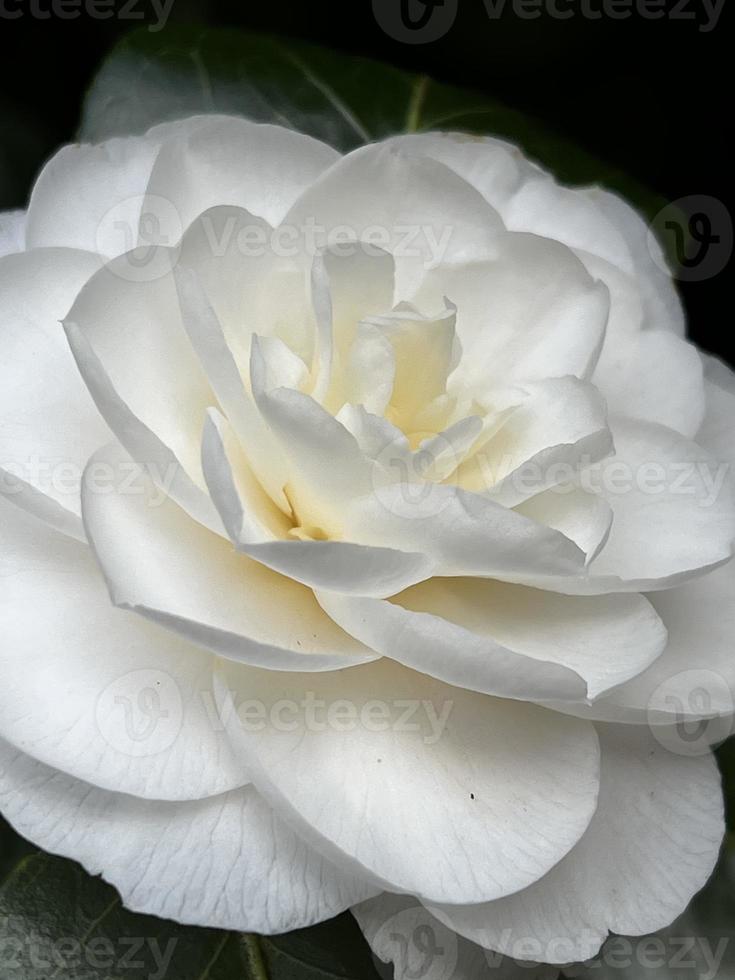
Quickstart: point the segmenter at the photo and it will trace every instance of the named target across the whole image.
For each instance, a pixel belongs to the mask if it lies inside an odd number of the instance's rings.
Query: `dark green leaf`
[[[725,794],[728,828],[735,832],[735,737],[731,737],[716,751],[722,775]]]
[[[353,917],[347,913],[331,921],[308,929],[294,931],[285,935],[274,937],[262,937],[261,942],[269,977],[276,979],[293,977],[302,980],[378,980],[378,975],[372,965],[369,951]]]
[[[340,54],[305,43],[234,31],[179,27],[153,34],[144,29],[127,36],[110,55],[93,83],[84,108],[81,130],[82,139],[96,141],[115,135],[143,132],[155,123],[201,112],[235,113],[257,121],[275,122],[310,134],[346,151],[372,140],[407,131],[450,129],[479,134],[494,134],[516,141],[532,156],[553,170],[561,180],[572,183],[601,183],[618,190],[652,218],[666,203],[620,172],[610,168],[580,148],[548,131],[539,122],[486,97],[352,55]]]
[[[32,845],[18,835],[7,823],[0,815],[0,884],[22,858],[37,851]]]
[[[375,980],[371,955],[349,914],[310,930],[302,930],[283,937],[260,937],[185,926],[124,910],[116,891],[99,878],[92,877],[73,862],[44,854],[34,854],[23,858],[0,886],[0,980]]]

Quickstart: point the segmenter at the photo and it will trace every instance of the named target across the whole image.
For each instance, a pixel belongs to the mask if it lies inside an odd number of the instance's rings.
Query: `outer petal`
[[[406,299],[423,278],[426,270],[440,263],[458,263],[495,254],[498,234],[502,232],[502,224],[497,213],[475,189],[442,164],[423,158],[408,158],[388,144],[373,144],[356,150],[341,159],[301,196],[284,220],[284,226],[298,229],[316,226],[318,245],[325,245],[334,235],[335,229],[348,230],[351,239],[366,240],[394,255],[397,261],[397,299]]]
[[[83,144],[65,146],[49,160],[36,181],[29,205],[26,236],[28,249],[43,246],[66,246],[95,252],[110,258],[136,247],[144,193],[153,164],[163,141],[174,133],[196,124],[195,118],[155,127],[145,135],[111,139],[98,145]],[[166,201],[162,212],[159,201],[152,213],[156,217],[166,213]]]
[[[584,260],[584,253],[590,253],[608,261],[635,278],[643,309],[643,325],[647,327],[670,329],[681,336],[684,332],[684,315],[671,276],[663,271],[666,265],[662,250],[649,231],[647,224],[637,212],[619,197],[597,187],[571,189],[561,187],[548,177],[528,182],[503,211],[503,217],[509,229],[529,231],[562,241],[578,252]]]
[[[439,161],[454,171],[479,191],[496,209],[501,210],[526,181],[540,173],[539,169],[525,157],[519,148],[508,142],[491,137],[483,137],[460,133],[431,132],[427,133],[401,135],[386,141],[404,154],[414,156],[426,156]]]
[[[526,182],[511,199],[503,214],[506,225],[511,230],[528,232],[561,242],[570,248],[598,256],[630,274],[635,274],[635,263],[625,235],[599,208],[594,199],[595,188],[573,188],[561,186],[547,174],[540,174]]]
[[[215,403],[214,396],[184,330],[178,296],[171,271],[176,261],[176,252],[160,248],[150,260],[159,263],[156,276],[148,281],[136,281],[129,276],[128,255],[123,255],[104,266],[84,287],[64,321],[80,333],[105,374],[106,384],[135,421],[152,432],[159,442],[170,450],[194,483],[204,487],[199,457],[201,433],[207,407]],[[112,397],[104,402],[98,397],[98,403],[107,413],[109,423],[124,445],[129,441],[123,428],[124,416],[112,412]],[[80,367],[92,363],[93,357],[79,357]],[[96,388],[94,377],[90,377],[90,384]]]
[[[605,348],[596,369],[593,380],[604,396],[611,414],[622,414],[664,425],[681,433],[688,438],[694,438],[702,422],[705,412],[705,396],[701,358],[696,348],[676,335],[669,329],[644,330],[623,343],[611,343],[609,350]]]
[[[26,212],[19,210],[14,211],[0,212],[0,258],[5,255],[25,251],[25,234]]]
[[[221,533],[221,523],[210,499],[184,469],[173,452],[127,405],[118,393],[82,330],[75,323],[67,322],[64,326],[77,366],[100,413],[134,460],[152,476],[158,486],[198,521],[217,533]]]
[[[635,276],[637,288],[645,311],[645,326],[665,327],[683,336],[685,326],[682,307],[670,275],[665,272],[666,264],[662,249],[650,232],[647,224],[633,208],[616,195],[598,188],[565,188],[524,158],[519,148],[494,139],[479,139],[460,134],[428,134],[398,138],[398,144],[404,152],[425,154],[446,164],[475,186],[500,213],[509,229],[529,232],[562,242],[576,250],[587,264],[587,256],[601,257]]]
[[[599,729],[602,752],[600,802],[589,828],[575,848],[536,885],[499,901],[473,907],[429,907],[440,920],[477,943],[507,954],[529,939],[539,943],[537,959],[554,964],[587,959],[594,955],[610,931],[625,935],[641,935],[663,928],[676,918],[707,880],[716,862],[725,827],[719,773],[713,757],[686,758],[668,753],[646,730],[603,725]]]
[[[90,465],[103,464],[120,477],[106,493],[94,493],[89,481],[84,481],[83,506],[85,525],[116,605],[134,610],[217,653],[278,670],[324,670],[374,659],[374,654],[347,636],[321,611],[310,590],[233,551],[231,545],[190,519],[178,506],[160,494],[140,473],[136,494],[127,491],[121,475],[131,472],[128,458],[113,446],[95,455]]]
[[[0,745],[0,809],[17,830],[43,848],[81,862],[91,874],[100,874],[119,890],[124,904],[132,910],[188,924],[269,934],[300,928],[328,919],[371,894],[370,886],[316,854],[288,828],[250,785],[206,800],[171,803],[143,800],[90,787]]]
[[[581,725],[535,707],[452,688],[386,660],[348,670],[308,675],[262,672],[223,662],[218,697],[230,735],[249,761],[256,787],[328,855],[363,870],[388,888],[446,902],[478,901],[512,892],[537,879],[566,853],[585,830],[596,804],[598,769],[597,740],[591,725]],[[264,706],[271,724],[254,726],[231,710],[243,706],[251,699]]]
[[[229,205],[244,209],[274,225],[281,221],[298,196],[339,158],[339,154],[326,144],[291,129],[253,122],[233,116],[203,116],[165,142],[150,175],[146,196],[152,199],[164,198],[173,205],[179,229],[186,229],[197,216],[214,206]]]
[[[41,761],[104,788],[159,799],[191,799],[219,793],[244,783],[246,776],[211,720],[212,657],[137,617],[113,608],[88,548],[44,526],[35,519],[0,501],[3,543],[0,552],[3,682],[0,688],[0,736]]]
[[[100,265],[97,257],[89,253],[63,249],[46,249],[6,256],[0,260],[0,319],[2,323],[2,355],[0,361],[0,469],[11,476],[3,482],[3,492],[10,491],[15,501],[66,532],[83,537],[79,515],[79,488],[82,471],[89,455],[109,438],[109,432],[97,411],[77,371],[60,323],[80,289]]]
[[[611,533],[605,546],[589,567],[589,578],[585,581],[560,583],[559,590],[588,592],[629,590],[646,591],[672,587],[727,561],[732,554],[735,535],[735,509],[729,489],[724,482],[728,472],[696,444],[661,426],[620,417],[610,422],[616,447],[616,456],[599,464],[584,477],[583,483],[589,481],[610,503],[614,516]]]
[[[735,712],[735,661],[732,654],[732,639],[735,628],[735,561],[730,561],[725,566],[680,587],[651,594],[649,599],[668,629],[669,641],[663,655],[646,670],[591,706],[578,706],[574,714],[614,722],[669,725],[719,718],[724,721],[684,731],[684,740],[691,734],[696,746],[702,739],[719,741],[730,732],[726,727]],[[559,706],[561,710],[570,710],[568,706]]]
[[[664,270],[668,267],[662,248],[652,233],[649,225],[638,212],[619,196],[599,188],[591,188],[588,193],[600,213],[624,238],[633,260],[636,277],[644,312],[644,326],[652,328],[668,328],[680,336],[685,334],[685,318],[683,308],[671,275]]]
[[[706,411],[702,426],[696,438],[697,442],[705,448],[716,458],[730,464],[730,480],[734,476],[732,467],[735,462],[735,375],[731,369],[721,361],[713,357],[704,356]]]
[[[660,655],[666,645],[666,630],[650,604],[641,596],[570,597],[478,579],[434,579],[405,591],[390,601],[320,594],[321,605],[346,630],[377,651],[419,671],[459,686],[503,697],[539,700],[538,690],[555,688],[559,698],[574,697],[584,680],[584,695],[593,698],[641,672]]]

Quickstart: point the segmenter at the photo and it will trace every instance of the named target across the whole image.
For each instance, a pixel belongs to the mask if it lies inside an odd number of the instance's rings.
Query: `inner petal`
[[[457,360],[458,348],[455,329],[456,308],[447,302],[445,309],[435,316],[425,316],[409,304],[400,304],[388,315],[367,317],[366,322],[379,330],[390,343],[394,358],[394,378],[392,392],[385,413],[387,418],[406,433],[417,427],[415,421],[424,408],[446,392],[447,379]]]

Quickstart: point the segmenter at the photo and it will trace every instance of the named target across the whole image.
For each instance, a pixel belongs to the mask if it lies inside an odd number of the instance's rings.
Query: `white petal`
[[[492,498],[507,506],[514,506],[531,496],[557,484],[566,484],[582,465],[601,460],[613,451],[612,436],[608,427],[606,405],[596,387],[571,376],[524,384],[516,406],[491,438],[483,443],[479,451],[462,463],[457,474],[458,483],[467,489],[481,492],[487,487]]]
[[[292,517],[281,510],[256,477],[252,465],[230,423],[213,407],[208,412],[202,439],[202,467],[211,498],[233,543],[243,542],[252,543],[268,542],[286,538],[293,527]]]
[[[414,425],[422,410],[446,391],[447,380],[455,361],[455,330],[456,310],[454,306],[445,302],[437,315],[425,315],[401,303],[394,312],[381,316],[366,318],[366,322],[380,330],[393,349],[394,367],[390,403],[387,412],[392,421],[405,429]],[[421,370],[416,369],[420,362]]]
[[[607,329],[601,359],[604,360],[610,347],[617,346],[624,348],[626,343],[631,343],[643,328],[644,312],[641,296],[636,279],[632,273],[627,273],[607,260],[580,249],[573,249],[575,253],[593,279],[603,282],[607,288],[610,296],[610,306]]]
[[[46,164],[35,184],[29,205],[26,232],[27,248],[46,246],[63,246],[95,252],[110,258],[128,251],[136,246],[144,191],[162,140],[147,136],[130,136],[122,138],[115,138],[98,145],[66,145]]]
[[[373,876],[387,888],[446,902],[478,901],[507,894],[536,880],[568,851],[587,827],[597,799],[598,744],[591,724],[566,724],[571,720],[524,703],[494,699],[445,685],[384,659],[372,664],[311,675],[257,671],[222,661],[218,704],[239,707],[251,699],[264,704],[271,724],[252,726],[230,709],[225,719],[231,737],[252,767],[253,782],[272,804],[298,822],[299,830],[328,854]],[[285,718],[274,715],[284,704],[291,708]],[[309,705],[316,706],[316,717],[311,719]],[[376,725],[375,702],[381,714]]]
[[[333,327],[333,306],[328,275],[322,254],[317,254],[314,258],[311,270],[311,301],[316,323],[314,364],[312,369],[313,385],[310,394],[318,403],[323,403],[331,385],[334,358]],[[276,386],[272,383],[269,387]]]
[[[0,260],[0,315],[2,322],[2,352],[0,359],[0,467],[8,475],[2,482],[4,492],[11,491],[14,501],[68,532],[81,535],[79,488],[83,468],[90,454],[111,436],[92,401],[76,368],[60,323],[80,289],[100,265],[96,255],[65,249],[47,249],[7,256]]]
[[[86,536],[80,515],[68,509],[20,477],[0,468],[0,493],[3,499],[20,507],[54,529],[81,542],[86,542]],[[80,496],[78,491],[74,499],[79,509]]]
[[[211,208],[197,217],[185,232],[180,249],[180,266],[195,271],[207,300],[213,310],[234,359],[243,377],[247,380],[250,355],[251,337],[254,332],[283,338],[302,358],[308,359],[312,352],[315,326],[307,288],[309,268],[300,249],[294,254],[280,255],[273,237],[274,230],[266,221],[240,208],[225,205]]]
[[[735,626],[735,562],[730,561],[725,566],[680,587],[651,594],[649,598],[668,630],[669,641],[663,655],[645,671],[593,705],[574,713],[605,720],[644,724],[670,724],[710,718],[724,720],[724,724],[713,721],[709,727],[694,728],[694,736],[718,741],[730,733],[729,720],[735,712],[735,660],[732,654],[732,639]]]
[[[449,426],[441,432],[422,441],[413,455],[413,463],[414,471],[422,473],[426,479],[435,480],[450,479],[456,472],[459,464],[467,455],[483,432],[485,420],[478,416],[467,416]]]
[[[117,392],[84,333],[74,322],[66,321],[64,328],[79,371],[100,413],[132,458],[150,474],[158,487],[179,504],[193,517],[205,526],[220,534],[222,529],[216,510],[208,496],[190,477],[174,454],[162,440],[132,412]]]
[[[623,343],[606,345],[592,379],[604,396],[611,414],[623,414],[631,417],[659,423],[677,431],[689,438],[694,438],[703,420],[705,411],[705,398],[701,358],[696,348],[668,329],[645,330]]]
[[[320,529],[328,534],[339,533],[342,511],[351,498],[366,493],[371,487],[372,467],[347,429],[308,395],[287,388],[277,388],[269,391],[263,388],[265,364],[255,337],[253,343],[253,391],[258,408],[288,461],[289,475],[288,495],[298,523]],[[325,473],[329,473],[329,481],[325,480]]]
[[[477,262],[454,269],[441,268],[429,274],[415,300],[422,308],[436,303],[444,295],[457,306],[457,329],[463,352],[462,360],[452,379],[454,390],[461,392],[467,389],[491,394],[496,388],[513,382],[572,374],[578,377],[588,377],[595,365],[604,337],[610,298],[605,286],[593,280],[573,253],[561,244],[526,234],[505,234],[498,240],[498,255],[493,261]]]
[[[643,304],[645,326],[667,328],[682,336],[685,328],[683,310],[670,276],[665,271],[667,264],[660,246],[651,233],[647,222],[629,205],[616,195],[598,188],[567,188],[559,185],[538,167],[529,161],[517,147],[499,140],[459,134],[429,133],[395,138],[402,152],[426,154],[446,164],[479,190],[500,213],[508,229],[525,231],[564,243],[575,250],[593,275],[613,288],[617,268],[635,277],[635,290]],[[601,257],[609,267],[603,271],[599,264]]]
[[[285,342],[276,336],[261,336],[258,340],[266,370],[265,388],[269,389],[280,387],[291,388],[298,391],[302,390],[307,386],[309,378],[309,372],[303,360],[291,350]]]
[[[463,908],[429,908],[441,921],[483,946],[509,953],[523,941],[537,941],[540,961],[562,963],[591,958],[610,932],[626,935],[643,935],[668,925],[683,911],[695,893],[704,885],[716,862],[724,830],[722,793],[716,764],[710,755],[689,759],[669,753],[644,729],[600,726],[602,765],[599,806],[587,831],[571,852],[538,883],[498,902]]]
[[[0,724],[2,737],[41,761],[104,788],[159,799],[191,799],[222,792],[245,782],[245,774],[211,719],[212,657],[140,618],[113,608],[89,548],[46,528],[35,519],[0,501],[3,540],[0,553],[3,683],[0,687]]]
[[[130,910],[193,925],[270,934],[305,927],[330,918],[371,894],[371,887],[348,873],[344,873],[309,848],[277,816],[250,785],[206,800],[170,803],[137,799],[90,787],[0,746],[0,807],[14,828],[45,850],[79,861],[92,875],[100,874],[118,889],[125,906]]]
[[[246,390],[240,368],[228,343],[219,317],[205,292],[197,271],[182,264],[174,272],[184,327],[218,400],[239,438],[248,458],[248,464],[256,477],[281,509],[288,514],[290,507],[283,491],[287,478],[288,465],[256,406],[251,393]],[[268,347],[263,343],[263,367],[266,380],[273,372],[269,368],[273,358],[267,359]]]
[[[394,261],[392,256],[363,243],[348,241],[339,245],[329,246],[312,256],[307,249],[299,250],[288,265],[274,258],[264,263],[263,273],[242,315],[246,323],[255,323],[263,340],[272,332],[311,366],[311,384],[297,386],[335,413],[350,395],[350,385],[355,379],[346,377],[349,373],[350,350],[361,320],[368,315],[390,310],[393,304],[394,278]],[[299,297],[298,279],[303,279],[303,296]],[[366,379],[361,377],[358,383],[366,384]],[[292,321],[301,322],[300,330]]]
[[[309,280],[315,252],[297,239],[293,241],[285,235],[287,228],[272,229],[268,223],[239,208],[222,206],[212,208],[197,218],[185,233],[181,248],[181,265],[195,271],[207,300],[211,305],[236,365],[249,385],[248,370],[250,362],[252,335],[280,339],[307,365],[312,366],[317,347],[318,330]],[[343,358],[360,319],[369,313],[382,312],[391,308],[393,301],[393,260],[391,256],[368,246],[350,241],[320,253],[331,299],[335,357]]]
[[[26,212],[19,210],[14,211],[0,212],[0,258],[9,254],[25,251],[25,234]]]
[[[354,342],[350,349],[344,373],[344,396],[354,405],[358,405],[374,416],[382,416],[388,406],[393,391],[396,369],[394,348],[385,334],[380,328],[370,323],[363,322],[358,325]]]
[[[598,494],[588,492],[577,486],[552,487],[552,488],[529,498],[516,508],[518,512],[541,524],[559,531],[574,542],[586,554],[588,563],[594,559],[606,542],[612,526],[613,512],[608,502]]]
[[[372,460],[380,460],[389,457],[390,465],[404,467],[398,472],[404,475],[411,471],[411,450],[409,442],[403,432],[382,416],[376,415],[367,410],[361,405],[345,404],[336,417],[355,438],[363,453]]]
[[[139,474],[135,486],[138,492],[129,492],[121,476],[130,473],[130,461],[112,446],[94,456],[91,465],[102,463],[120,477],[106,493],[94,493],[85,482],[83,505],[85,525],[116,605],[135,610],[216,653],[279,670],[323,670],[371,659],[375,656],[347,636],[321,611],[310,590],[233,551],[229,543],[195,522]]]
[[[610,217],[602,212],[595,199],[595,189],[563,187],[544,173],[526,182],[512,198],[503,211],[503,218],[508,228],[515,231],[529,232],[564,244],[570,248],[597,255],[626,272],[634,274],[635,264],[630,247],[623,232]]]
[[[426,156],[439,161],[456,172],[479,191],[496,209],[501,210],[520,187],[539,172],[538,168],[528,160],[515,145],[499,139],[458,133],[430,132],[426,133],[401,135],[386,141],[405,154],[411,155]]]
[[[730,464],[730,477],[734,476],[732,466],[735,461],[735,375],[730,368],[721,361],[713,357],[704,356],[706,413],[702,425],[695,440],[716,458]]]
[[[616,456],[599,464],[592,480],[601,484],[601,492],[613,509],[613,524],[607,543],[589,567],[590,580],[582,589],[610,591],[617,589],[644,591],[670,587],[725,561],[732,555],[735,535],[735,510],[729,490],[723,483],[726,471],[702,449],[671,430],[654,424],[619,417],[610,422],[616,447]]]
[[[205,429],[203,444],[203,464],[211,494],[231,538],[238,550],[272,569],[308,586],[361,595],[390,595],[429,576],[433,570],[433,563],[423,555],[406,553],[388,548],[373,548],[340,541],[306,540],[283,540],[291,530],[283,516],[278,513],[262,489],[248,472],[246,460],[237,457],[237,448],[228,437],[224,420],[218,421],[212,414]],[[299,528],[305,534],[308,539],[307,529]]]
[[[578,576],[584,568],[585,556],[576,544],[562,534],[482,496],[449,485],[394,483],[377,487],[371,494],[351,501],[344,516],[344,537],[352,542],[424,553],[436,563],[435,574],[448,576],[475,575],[534,585],[542,585],[558,576]]]
[[[670,275],[664,271],[666,264],[662,250],[649,231],[649,226],[633,208],[616,195],[596,187],[584,188],[564,188],[545,176],[528,181],[500,211],[509,229],[527,231],[561,241],[578,252],[584,262],[587,253],[605,260],[634,278],[642,305],[644,327],[669,329],[681,336],[684,332],[683,310]]]
[[[683,308],[672,277],[666,270],[668,266],[663,250],[651,231],[649,223],[629,204],[616,194],[597,188],[591,188],[587,193],[605,220],[622,236],[633,259],[634,270],[644,312],[643,327],[668,329],[682,337],[685,332],[685,318]]]
[[[319,593],[319,602],[336,622],[371,648],[401,663],[455,685],[502,697],[539,700],[539,690],[557,690],[556,698],[595,697],[640,673],[662,653],[666,643],[666,630],[650,604],[641,596],[572,597],[484,580],[436,578],[413,587],[388,601]]]
[[[393,306],[395,263],[391,254],[363,243],[348,242],[325,249],[324,264],[328,277],[333,309],[334,333],[334,345],[340,356],[344,355],[355,336],[359,322],[369,315],[380,314],[390,310]]]
[[[239,117],[201,117],[196,126],[175,135],[165,142],[153,166],[146,192],[148,199],[166,198],[174,208],[180,230],[186,229],[195,218],[213,206],[227,205],[242,208],[264,219],[273,227],[280,222],[298,196],[339,158],[339,154],[325,144],[293,130],[271,125],[254,123]],[[164,227],[162,233],[173,233]]]
[[[207,407],[215,403],[214,396],[185,332],[172,270],[178,257],[173,250],[157,249],[154,260],[160,264],[153,279],[138,282],[130,277],[126,254],[104,266],[87,284],[78,296],[65,321],[78,327],[98,359],[119,399],[175,456],[191,479],[203,488],[200,461],[200,439]]]
[[[408,158],[389,145],[374,144],[357,149],[344,157],[311,186],[299,199],[284,220],[284,225],[298,229],[314,225],[320,233],[316,243],[322,245],[333,239],[336,230],[349,230],[350,238],[365,241],[394,255],[397,262],[397,299],[407,299],[410,289],[421,281],[427,268],[443,263],[455,263],[495,254],[497,234],[503,230],[497,213],[476,190],[445,166],[427,158]]]
[[[346,595],[369,596],[390,596],[415,583],[427,579],[434,569],[433,562],[421,553],[409,553],[394,549],[364,546],[340,541],[291,540],[251,545],[238,543],[238,550],[287,577],[315,589],[328,589]]]

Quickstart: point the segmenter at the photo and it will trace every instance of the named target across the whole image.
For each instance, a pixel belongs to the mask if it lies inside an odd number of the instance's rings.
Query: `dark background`
[[[707,19],[701,0],[666,0],[666,18],[647,21],[635,13],[623,20],[583,18],[522,20],[509,7],[499,20],[489,20],[483,0],[460,0],[456,23],[443,39],[431,43],[410,45],[390,39],[376,23],[369,0],[175,0],[169,23],[196,21],[215,26],[234,26],[298,37],[431,74],[438,79],[476,88],[529,113],[672,200],[694,194],[714,196],[730,208],[729,174],[732,168],[729,144],[732,136],[729,31],[733,13],[725,6],[714,30],[702,31]],[[102,58],[119,37],[142,24],[139,19],[94,20],[82,12],[76,20],[38,19],[30,13],[30,0],[0,0],[0,8],[23,10],[24,16],[14,20],[0,19],[0,208],[24,205],[37,168],[58,144],[74,137],[82,96]],[[693,337],[703,346],[733,361],[730,337],[733,305],[724,303],[729,267],[714,277],[682,285]],[[134,12],[155,23],[149,0],[138,0]],[[688,19],[671,16],[677,6]],[[47,11],[51,0],[34,0]],[[114,0],[119,11],[125,0]]]

